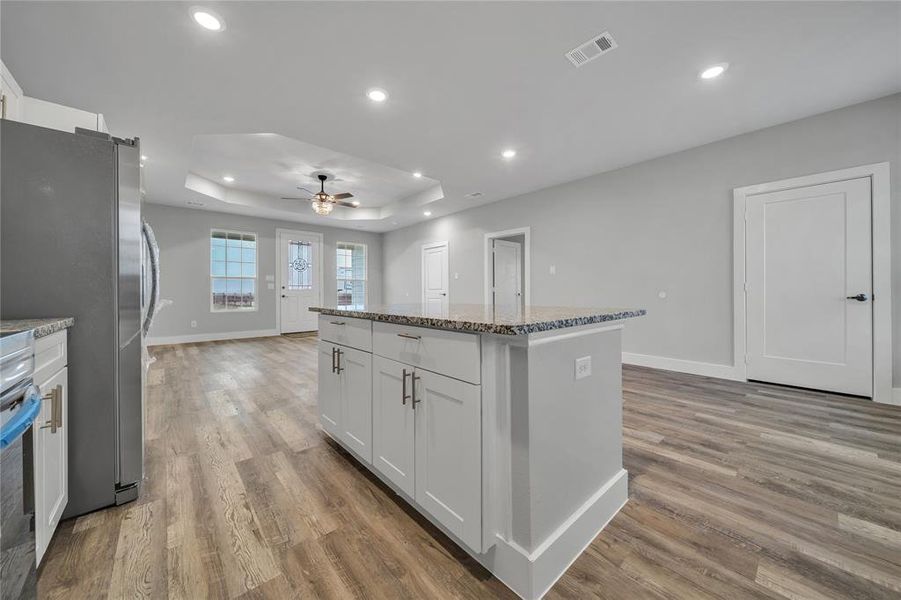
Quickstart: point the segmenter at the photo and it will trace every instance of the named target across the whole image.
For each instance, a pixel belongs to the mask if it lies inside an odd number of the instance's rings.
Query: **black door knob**
[[[859,294],[852,296],[847,296],[847,299],[851,300],[855,300],[860,302],[864,302],[868,299],[867,295],[863,293],[859,293]]]

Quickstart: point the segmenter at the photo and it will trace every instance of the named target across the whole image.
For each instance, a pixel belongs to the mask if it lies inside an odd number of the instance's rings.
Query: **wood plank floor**
[[[242,598],[513,598],[513,594],[322,435],[316,425],[316,338],[276,338],[154,347],[147,399],[147,482],[139,501],[63,522],[47,553],[39,578],[40,598]],[[901,597],[901,408],[876,405],[868,401],[760,384],[743,384],[627,366],[624,370],[625,467],[630,471],[630,502],[552,589],[548,598],[658,599],[663,598],[888,599]]]

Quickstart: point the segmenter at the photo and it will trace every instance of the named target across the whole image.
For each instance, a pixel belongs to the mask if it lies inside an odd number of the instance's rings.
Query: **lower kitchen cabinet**
[[[375,356],[373,360],[373,465],[380,473],[411,497],[428,513],[473,549],[481,550],[481,403],[480,386],[409,366],[383,357]]]
[[[344,346],[322,341],[319,347],[319,402],[321,422],[327,431],[345,444],[367,462],[372,462],[372,354]]]
[[[318,365],[318,379],[319,393],[318,404],[320,415],[320,421],[324,429],[334,437],[340,439],[341,405],[339,379],[336,374],[336,346],[322,340],[319,344]]]
[[[36,561],[39,565],[60,520],[68,500],[68,370],[66,366],[66,332],[61,332],[37,340],[35,345],[37,385],[42,395],[42,407],[35,421],[33,440],[34,448],[34,469],[35,549]]]
[[[412,394],[409,386],[413,368],[393,360],[374,355],[373,362],[372,399],[373,409],[373,467],[410,497],[414,496],[414,415],[412,407]]]
[[[481,439],[480,386],[471,384],[427,371],[417,370],[414,377],[415,415],[415,499],[425,510],[473,549],[481,550]]]

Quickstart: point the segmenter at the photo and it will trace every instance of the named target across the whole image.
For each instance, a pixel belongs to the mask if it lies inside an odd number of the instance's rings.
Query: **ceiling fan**
[[[329,177],[325,174],[318,174],[318,178],[321,184],[320,192],[314,193],[309,198],[289,197],[282,197],[283,200],[304,200],[311,201],[311,206],[314,212],[324,216],[331,213],[335,205],[338,205],[351,208],[355,208],[360,204],[357,202],[345,202],[341,201],[354,196],[350,193],[342,193],[334,195],[327,194],[324,190],[324,185]],[[297,188],[308,192],[310,191],[298,186]]]

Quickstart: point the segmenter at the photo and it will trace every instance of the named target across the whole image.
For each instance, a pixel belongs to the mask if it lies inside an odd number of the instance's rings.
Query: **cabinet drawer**
[[[373,353],[407,364],[415,366],[475,384],[480,384],[480,359],[479,340],[477,335],[378,322],[372,322]]]
[[[51,377],[67,365],[67,330],[63,330],[35,340],[35,365],[33,379],[36,385],[41,386]]]
[[[319,339],[369,352],[372,350],[372,322],[366,319],[319,315]]]

